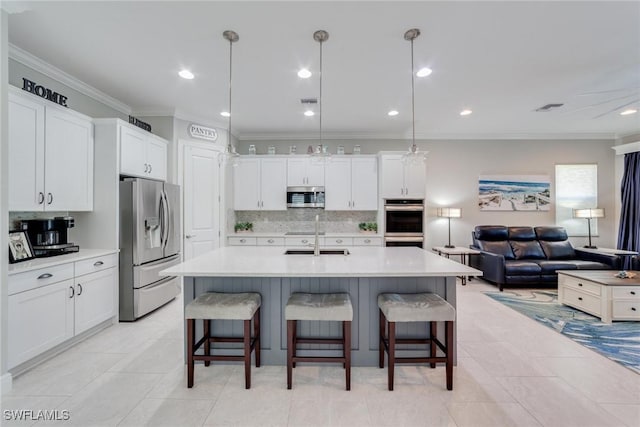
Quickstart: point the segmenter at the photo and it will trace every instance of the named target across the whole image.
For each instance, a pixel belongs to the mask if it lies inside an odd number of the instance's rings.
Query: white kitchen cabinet
[[[380,168],[381,197],[386,198],[415,198],[419,199],[425,197],[426,177],[426,166],[424,161],[420,159],[404,159],[403,154],[382,154],[380,157],[381,161]]]
[[[93,194],[94,142],[93,123],[89,117],[55,105],[49,105],[39,98],[13,90],[9,94],[9,131],[9,211],[91,211],[93,207]]]
[[[325,161],[311,157],[301,157],[299,158],[291,158],[287,159],[287,186],[325,186]]]
[[[325,210],[377,210],[378,202],[378,184],[377,161],[376,157],[361,157],[345,158],[334,158],[325,165]]]
[[[166,181],[167,177],[167,141],[136,127],[120,122],[120,175],[148,178]]]
[[[10,275],[8,282],[8,368],[10,369],[34,357],[115,316],[118,284],[118,254],[110,254],[51,266]]]
[[[234,169],[234,210],[286,210],[286,158],[239,158]]]

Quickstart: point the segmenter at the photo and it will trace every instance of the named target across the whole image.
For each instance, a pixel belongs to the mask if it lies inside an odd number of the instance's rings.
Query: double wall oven
[[[385,242],[385,246],[416,246],[422,248],[424,243],[424,199],[385,199],[385,231],[384,236]]]

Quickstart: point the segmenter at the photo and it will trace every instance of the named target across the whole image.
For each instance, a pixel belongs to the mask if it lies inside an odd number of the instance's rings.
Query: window
[[[555,169],[556,201],[556,225],[565,227],[569,236],[587,236],[588,232],[587,220],[577,218],[573,218],[573,209],[580,208],[593,208],[597,207],[597,164],[558,164]],[[597,235],[597,219],[591,219],[591,229],[592,235]]]

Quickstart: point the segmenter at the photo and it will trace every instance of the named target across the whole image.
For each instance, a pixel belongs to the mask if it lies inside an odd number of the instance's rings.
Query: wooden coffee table
[[[635,277],[624,279],[615,277],[617,270],[562,270],[558,272],[558,301],[565,305],[573,307],[601,318],[602,322],[609,323],[615,320],[640,321],[640,271],[630,271],[626,273],[635,273]]]

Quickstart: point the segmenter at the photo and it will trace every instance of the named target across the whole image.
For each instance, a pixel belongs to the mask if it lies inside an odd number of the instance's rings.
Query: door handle
[[[48,199],[47,204],[50,205],[51,205],[53,201],[53,197],[52,193],[48,193]]]
[[[78,286],[78,290],[77,294],[79,297],[82,293],[83,289],[81,284],[76,285]]]
[[[69,298],[71,299],[73,298],[75,294],[75,290],[73,286],[70,286],[69,288],[71,292]]]
[[[149,166],[149,170],[148,173],[151,173],[152,171],[152,164],[147,165]]]
[[[144,172],[147,173],[148,171],[148,164],[146,163],[144,163],[144,168],[145,166]]]
[[[45,199],[45,196],[43,192],[39,192],[38,195],[38,204],[43,204]]]
[[[192,239],[190,238],[196,237],[195,233],[194,235],[188,235],[184,236],[188,239]]]

